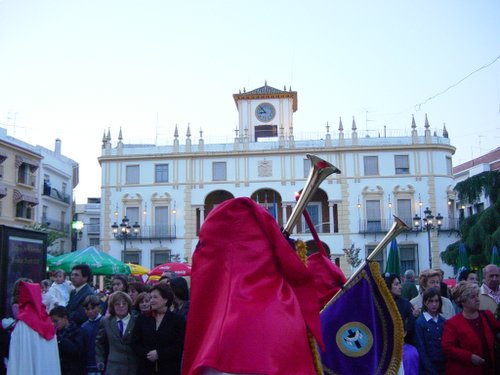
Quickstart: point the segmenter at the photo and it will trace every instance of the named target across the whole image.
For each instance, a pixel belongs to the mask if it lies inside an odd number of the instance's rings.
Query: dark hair
[[[151,293],[155,290],[157,290],[163,298],[167,300],[166,305],[169,309],[173,302],[173,293],[171,288],[166,284],[162,283],[159,283],[155,285],[150,289],[149,293]]]
[[[43,287],[48,288],[51,286],[51,281],[47,279],[45,279],[40,282],[40,285],[43,289]]]
[[[170,283],[170,286],[174,295],[179,299],[183,301],[188,301],[189,299],[189,290],[187,281],[182,277],[176,277],[178,278],[173,278]]]
[[[175,271],[167,270],[166,270],[161,274],[161,278],[166,278],[164,277],[170,278],[170,279],[178,276]]]
[[[147,291],[148,289],[148,287],[146,285],[139,282],[131,282],[128,286],[130,293],[130,289],[132,289],[136,290],[139,294]]]
[[[86,307],[90,305],[93,306],[99,306],[101,305],[101,301],[99,297],[96,295],[88,295],[84,300],[82,304],[82,306]]]
[[[127,278],[123,275],[114,275],[112,278],[111,284],[114,280],[118,280],[121,281],[124,287],[124,292],[128,292],[128,282]]]
[[[58,270],[53,271],[53,275],[56,276],[59,274],[63,274],[61,275],[66,276],[66,272],[65,271],[61,269],[56,269]]]
[[[423,292],[422,299],[422,307],[423,311],[427,311],[427,308],[425,304],[428,300],[436,296],[438,296],[439,302],[438,314],[442,312],[442,306],[443,304],[441,296],[439,289],[435,288],[428,288]]]
[[[115,311],[114,304],[118,302],[120,300],[124,300],[128,305],[128,311],[130,312],[132,305],[132,301],[129,295],[126,293],[122,291],[116,291],[111,294],[108,300],[108,309],[111,315],[115,316]]]
[[[476,272],[472,270],[468,269],[465,269],[461,271],[458,278],[459,281],[467,281],[468,276],[471,274],[476,274]]]
[[[82,277],[87,277],[87,283],[89,283],[92,276],[92,272],[90,268],[87,264],[79,264],[72,267],[72,271],[75,270],[80,270],[82,275]]]
[[[143,301],[149,294],[148,292],[142,292],[140,293],[139,293],[134,303],[134,306],[135,310],[140,311],[140,306],[139,306]]]
[[[66,317],[67,319],[69,316],[67,309],[63,306],[56,306],[49,312],[49,316],[56,316],[62,318]]]
[[[384,274],[384,280],[390,292],[392,288],[392,285],[395,279],[397,279],[400,281],[401,281],[399,276],[395,274]]]

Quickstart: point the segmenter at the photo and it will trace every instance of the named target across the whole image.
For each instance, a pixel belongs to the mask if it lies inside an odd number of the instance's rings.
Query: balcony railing
[[[359,220],[359,233],[387,233],[393,224],[394,220],[385,219],[381,220]],[[439,227],[439,231],[459,231],[459,219],[455,218],[451,218],[443,218],[441,226]],[[412,230],[416,230],[415,229],[413,218],[401,218]],[[419,230],[422,230],[423,224],[423,220],[421,220]],[[437,230],[437,223],[438,222],[434,221],[434,226]]]
[[[140,232],[137,237],[139,239],[149,239],[147,240],[164,239],[170,240],[176,238],[176,225],[151,225],[149,226],[141,226]]]
[[[65,233],[69,233],[70,231],[70,224],[62,222],[58,220],[52,219],[48,217],[42,217],[42,225],[46,225],[48,229],[54,230]]]
[[[87,231],[88,234],[99,234],[100,232],[100,224],[86,224],[85,227]]]
[[[70,196],[67,194],[60,192],[55,188],[49,187],[51,186],[45,183],[44,182],[43,195],[48,196],[54,199],[64,202],[68,204],[70,203]]]

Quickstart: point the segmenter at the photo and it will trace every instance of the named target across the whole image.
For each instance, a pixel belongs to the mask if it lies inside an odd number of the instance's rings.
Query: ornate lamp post
[[[415,228],[418,230],[426,230],[428,237],[428,250],[429,264],[429,268],[432,268],[432,259],[431,236],[431,231],[434,227],[434,217],[431,210],[427,207],[423,212],[425,216],[421,219],[416,213],[413,219]],[[439,235],[439,230],[442,224],[443,218],[439,212],[435,219],[437,221],[436,225],[438,230]],[[421,220],[423,220],[422,228],[420,229],[421,224]]]
[[[124,245],[123,252],[121,259],[124,263],[126,259],[127,244],[127,240],[131,240],[136,237],[140,231],[140,225],[136,222],[131,227],[129,224],[129,219],[125,215],[119,225],[116,222],[111,226],[114,237],[119,240],[123,242]]]

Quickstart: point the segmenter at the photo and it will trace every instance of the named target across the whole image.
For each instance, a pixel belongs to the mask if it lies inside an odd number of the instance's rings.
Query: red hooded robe
[[[209,214],[199,234],[199,243],[194,253],[191,284],[191,303],[188,317],[182,371],[182,375],[202,375],[206,367],[229,373],[277,375],[316,375],[312,353],[308,344],[307,329],[320,341],[319,304],[312,275],[298,257],[279,229],[276,222],[268,212],[249,198],[239,198],[226,201]]]

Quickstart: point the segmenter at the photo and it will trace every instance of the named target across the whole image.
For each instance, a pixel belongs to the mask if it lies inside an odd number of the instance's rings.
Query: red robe
[[[191,300],[184,349],[182,375],[202,375],[206,366],[227,373],[279,375],[286,374],[316,375],[307,336],[307,328],[320,339],[319,314],[319,304],[313,277],[284,237],[272,216],[264,209],[248,198],[238,198],[224,202],[209,214],[200,231],[199,243],[194,253],[191,281]]]

